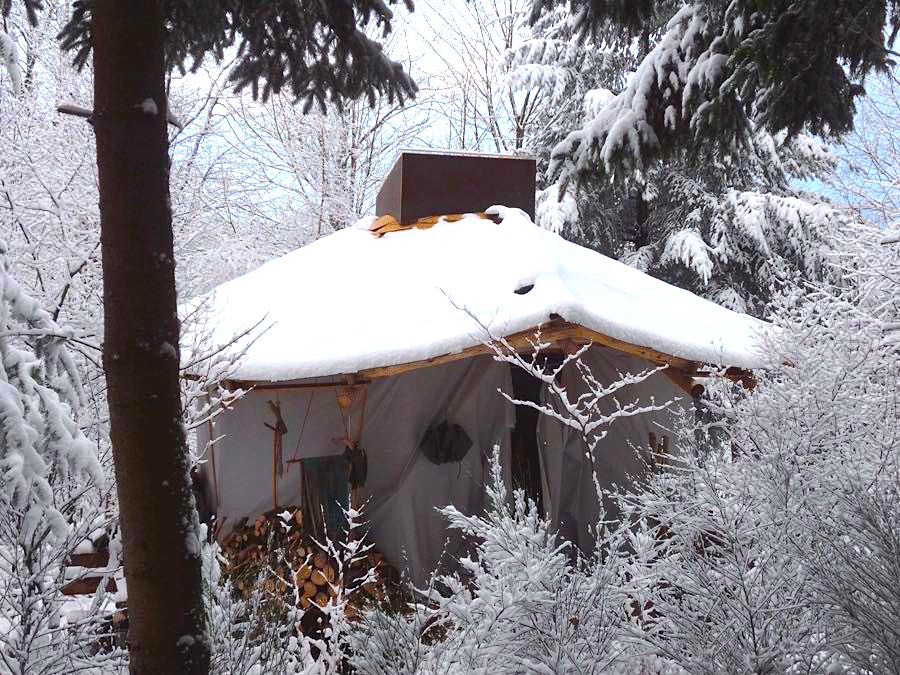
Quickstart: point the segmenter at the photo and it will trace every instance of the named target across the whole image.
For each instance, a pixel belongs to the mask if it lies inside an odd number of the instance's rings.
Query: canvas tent
[[[690,406],[691,379],[710,364],[727,367],[739,378],[762,363],[756,348],[767,324],[730,311],[538,228],[521,208],[494,207],[484,213],[403,223],[392,217],[368,218],[222,285],[202,299],[215,342],[222,343],[261,320],[260,329],[231,375],[231,386],[250,389],[211,424],[198,430],[198,447],[208,449],[202,472],[206,500],[226,532],[238,521],[279,506],[302,504],[314,469],[312,458],[341,457],[348,445],[366,449],[368,477],[355,496],[364,505],[372,540],[391,562],[418,582],[460,550],[435,509],[450,504],[472,514],[483,506],[488,455],[496,445],[510,474],[514,428],[522,419],[497,389],[515,394],[511,366],[493,359],[486,341],[504,336],[513,348],[528,348],[537,328],[549,352],[592,344],[584,359],[601,382],[663,363],[669,367],[619,395],[619,399],[663,402],[678,399],[669,410],[617,420],[597,451],[603,483],[623,484],[642,467],[634,449],[671,426],[673,413]],[[580,437],[548,418],[539,418],[533,426],[543,506],[561,532],[584,547],[590,543],[588,527],[598,512],[590,469]],[[460,427],[472,443],[460,460],[437,464],[421,449],[423,438],[443,422]],[[276,433],[275,408],[280,412],[285,433]],[[573,389],[580,386],[574,375],[563,374]]]

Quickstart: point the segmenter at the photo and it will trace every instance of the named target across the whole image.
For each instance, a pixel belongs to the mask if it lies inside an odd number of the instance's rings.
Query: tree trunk
[[[644,185],[636,185],[634,189],[633,200],[634,198],[634,219],[631,240],[636,250],[646,246],[649,242],[649,233],[647,225],[647,221],[649,217],[649,206],[643,197]],[[640,62],[650,53],[650,34],[649,30],[646,26],[642,32],[639,43],[639,53],[638,58]]]
[[[125,559],[128,598],[131,673],[206,673],[210,662],[202,595],[197,518],[189,483],[189,463],[182,424],[179,382],[179,325],[177,320],[171,216],[168,195],[168,147],[164,83],[163,16],[159,0],[92,0],[92,24],[96,136],[99,177],[105,320],[104,362]]]

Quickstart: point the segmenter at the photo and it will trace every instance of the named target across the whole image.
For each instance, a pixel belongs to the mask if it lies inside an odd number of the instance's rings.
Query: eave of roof
[[[575,323],[568,322],[560,317],[554,317],[547,323],[506,336],[497,337],[493,343],[485,342],[460,351],[415,361],[365,369],[356,372],[334,375],[338,382],[318,383],[277,383],[241,380],[229,381],[235,387],[271,390],[367,383],[377,379],[396,376],[411,371],[466,359],[485,354],[494,354],[496,350],[531,351],[538,344],[547,345],[543,349],[570,351],[587,344],[603,346],[666,367],[665,374],[689,394],[693,387],[693,376],[709,374],[701,371],[702,364],[658,351],[649,347],[634,344],[611,337]],[[755,384],[755,378],[750,370],[738,368],[729,368],[724,371],[724,376],[752,389]]]

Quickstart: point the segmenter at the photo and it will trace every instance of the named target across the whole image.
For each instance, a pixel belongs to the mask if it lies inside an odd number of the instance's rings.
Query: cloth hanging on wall
[[[348,481],[349,477],[349,466],[343,456],[325,456],[301,459],[301,468],[304,478],[304,492],[311,512],[304,514],[312,525],[315,536],[323,536],[318,530],[320,525],[324,525],[328,535],[332,540],[342,540],[347,527],[345,513],[349,505]]]
[[[512,407],[497,391],[499,387],[509,392],[509,366],[486,355],[373,381],[369,386],[365,423],[359,443],[368,456],[367,478],[358,495],[371,541],[416,584],[423,584],[442,559],[450,561],[462,553],[459,533],[447,529],[447,520],[437,509],[451,504],[465,513],[478,513],[483,506],[487,459],[496,443],[500,444],[505,474],[508,468],[508,429],[514,422]],[[215,420],[211,433],[205,427],[197,430],[199,445],[216,438],[218,482],[222,499],[215,503],[218,517],[226,523],[219,536],[226,537],[235,524],[272,508],[272,432],[261,425],[259,420],[271,420],[270,391],[251,391]],[[306,389],[280,391],[281,411],[289,429],[284,438],[285,448],[295,449],[298,460],[327,456],[336,458],[345,466],[345,421],[331,391],[312,397]],[[437,466],[427,459],[418,446],[430,424],[445,417],[461,425],[473,444],[459,463]],[[304,488],[293,469],[277,479],[280,504],[297,506],[305,502]],[[351,430],[356,428],[363,401],[353,401]],[[209,461],[201,466],[201,473],[213,470]]]

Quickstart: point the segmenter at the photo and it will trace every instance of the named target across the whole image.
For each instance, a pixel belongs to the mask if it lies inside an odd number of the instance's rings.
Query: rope
[[[350,403],[347,408],[347,414],[345,419],[343,406],[341,404],[339,390],[335,388],[335,398],[342,424],[345,433],[344,438],[350,447],[355,448],[360,440],[363,429],[367,402],[367,395],[368,387],[364,385],[363,392],[362,407],[359,418],[355,438],[351,435],[349,430],[350,418],[350,412],[352,408],[353,401],[351,396]],[[356,390],[355,386],[352,391]]]
[[[272,474],[273,496],[273,510],[278,508],[277,483],[278,450],[281,439],[281,434],[276,421],[276,425],[273,429],[273,470]],[[276,392],[276,405],[280,411],[280,400],[278,392]]]
[[[289,473],[292,464],[296,463],[306,424],[310,413],[312,401],[315,394],[315,389],[310,390],[309,398],[307,402],[306,409],[299,433],[297,443],[292,458],[286,463],[288,464],[286,473]]]
[[[338,408],[341,421],[345,433],[344,436],[348,443],[350,442],[350,437],[348,425],[348,420],[344,416],[344,409],[341,404],[340,393],[340,388],[335,388],[335,401]],[[348,407],[348,418],[349,416],[349,408],[352,407],[352,398],[350,404]]]

